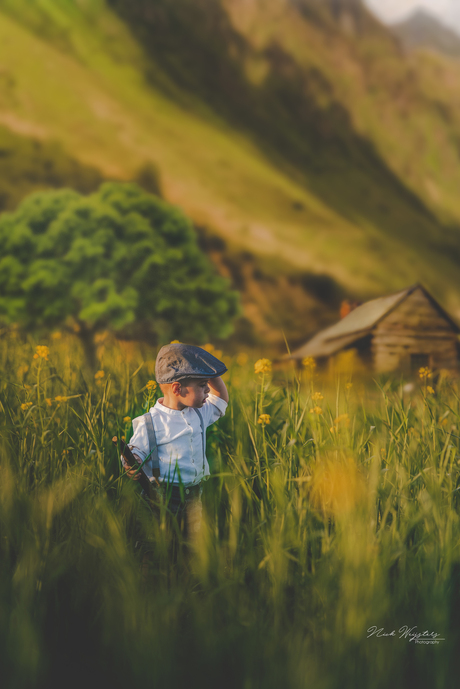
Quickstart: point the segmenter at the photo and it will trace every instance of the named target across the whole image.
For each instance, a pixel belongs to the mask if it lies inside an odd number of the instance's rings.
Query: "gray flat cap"
[[[178,343],[164,346],[160,349],[156,360],[155,369],[155,373],[156,381],[161,384],[166,384],[178,381],[187,378],[203,378],[207,379],[223,375],[228,369],[221,361],[205,350],[199,347],[186,344]]]

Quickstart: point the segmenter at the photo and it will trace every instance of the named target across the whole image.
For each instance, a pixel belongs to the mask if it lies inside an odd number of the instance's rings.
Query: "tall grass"
[[[322,378],[311,365],[300,373],[277,371],[254,374],[254,365],[241,357],[228,360],[230,401],[226,416],[208,430],[208,456],[213,470],[203,492],[205,515],[199,539],[191,552],[163,515],[157,522],[132,482],[124,477],[111,437],[115,434],[129,436],[130,420],[152,404],[158,393],[145,385],[153,378],[154,352],[108,339],[100,342],[101,372],[95,377],[85,369],[75,339],[63,337],[37,343],[12,333],[0,339],[1,515],[0,624],[3,676],[8,687],[47,687],[59,682],[72,686],[97,682],[116,686],[277,688],[394,687],[452,687],[459,669],[456,651],[460,636],[459,401],[456,383],[445,377],[424,379],[411,391],[399,381],[353,382],[348,374]],[[403,625],[438,634],[444,639],[435,645],[421,645],[400,636]],[[142,565],[144,549],[135,544],[153,542],[148,573]],[[395,636],[366,638],[372,625]]]

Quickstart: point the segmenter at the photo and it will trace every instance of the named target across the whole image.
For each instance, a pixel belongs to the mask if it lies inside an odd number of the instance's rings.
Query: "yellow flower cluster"
[[[431,394],[435,394],[435,390],[430,386],[427,386],[427,392]]]
[[[314,370],[316,366],[316,362],[314,358],[310,357],[307,357],[303,359],[302,364],[305,369],[312,371]]]
[[[432,370],[427,367],[423,367],[419,369],[419,376],[421,380],[425,380],[432,377]]]
[[[21,410],[24,411],[28,410],[32,405],[34,403],[30,402],[25,403],[21,404]]]
[[[50,398],[46,398],[45,400],[46,404],[50,407],[52,406],[52,399]]]
[[[57,331],[56,331],[51,334],[51,339],[55,341],[60,340],[62,336],[61,332]]]
[[[259,416],[258,423],[259,424],[260,424],[263,426],[270,424],[271,418],[269,414],[262,414]]]
[[[47,361],[48,360],[49,352],[49,348],[46,346],[40,345],[36,347],[36,351],[33,357],[35,359],[43,359]]]
[[[126,415],[123,419],[123,423],[126,424],[132,423],[131,422],[131,417],[127,416]]]
[[[59,403],[63,403],[67,401],[69,398],[65,396],[56,396],[55,399],[55,401]]]
[[[146,388],[149,393],[150,393],[156,390],[157,386],[157,385],[156,381],[152,380],[149,380],[146,385]]]
[[[347,413],[340,415],[334,420],[334,426],[330,428],[331,433],[339,431],[338,430],[340,425],[347,427],[350,425],[350,421],[349,416]]]
[[[94,376],[95,380],[97,381],[101,380],[104,376],[105,374],[104,370],[98,370]]]
[[[319,392],[317,392],[312,395],[312,400],[315,401],[320,401],[324,399],[323,395]]]
[[[313,407],[315,408],[310,409],[309,413],[319,415],[323,414],[323,411],[321,407],[317,406]]]
[[[255,373],[258,374],[266,373],[271,372],[272,368],[272,362],[268,359],[264,358],[257,361],[256,362],[254,368]]]

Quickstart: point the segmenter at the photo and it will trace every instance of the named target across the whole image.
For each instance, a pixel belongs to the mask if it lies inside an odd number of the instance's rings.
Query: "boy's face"
[[[202,407],[208,396],[210,389],[207,379],[194,379],[181,382],[180,402],[189,407]]]

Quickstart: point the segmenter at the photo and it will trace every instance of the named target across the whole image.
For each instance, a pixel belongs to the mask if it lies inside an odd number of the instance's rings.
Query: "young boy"
[[[150,455],[142,468],[153,483],[157,476],[164,493],[170,493],[168,507],[175,515],[185,517],[185,534],[192,538],[199,531],[201,520],[201,503],[202,483],[210,474],[205,452],[206,438],[205,429],[225,414],[229,398],[226,386],[221,377],[227,370],[224,364],[214,356],[199,347],[179,343],[163,346],[158,355],[155,368],[156,379],[164,396],[158,400],[148,413],[133,420],[134,433],[129,445],[137,460],[141,463]],[[127,472],[130,477],[137,480],[136,469]]]

